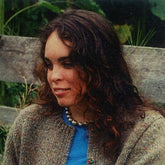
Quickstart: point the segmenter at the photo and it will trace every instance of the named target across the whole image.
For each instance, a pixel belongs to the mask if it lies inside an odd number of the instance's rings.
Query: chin
[[[59,106],[64,107],[70,107],[72,104],[65,101],[58,101]]]
[[[78,99],[68,99],[70,98],[65,99],[61,98],[57,98],[57,103],[58,101],[59,106],[64,107],[69,107],[77,105],[79,103]]]

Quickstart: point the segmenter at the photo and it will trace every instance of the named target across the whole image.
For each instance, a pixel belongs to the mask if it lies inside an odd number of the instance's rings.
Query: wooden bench
[[[130,67],[132,76],[135,84],[138,87],[140,94],[156,102],[165,103],[165,49],[161,48],[146,47],[126,46],[125,44],[124,48],[125,58],[128,63]],[[40,45],[37,38],[27,37],[10,36],[2,35],[0,38],[0,81],[19,82],[24,82],[22,76],[24,76],[29,84],[31,83],[38,84],[40,83],[35,76],[34,69],[36,67],[35,62],[37,57],[38,57]],[[16,109],[11,107],[0,106],[0,121],[6,124],[12,124],[14,120],[17,115]]]

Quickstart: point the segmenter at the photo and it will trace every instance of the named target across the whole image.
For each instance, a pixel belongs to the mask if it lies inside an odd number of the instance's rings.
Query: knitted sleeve
[[[10,132],[7,138],[6,143],[5,151],[3,159],[3,163],[1,164],[6,165],[17,165],[18,163],[18,162],[17,158],[14,144],[13,139],[13,133],[11,129]]]
[[[141,135],[134,145],[131,152],[130,153],[127,158],[126,165],[164,165],[165,163],[165,120],[164,118],[160,118],[153,122]]]
[[[5,149],[3,159],[2,165],[18,165],[19,163],[19,159],[21,143],[21,134],[23,122],[25,118],[25,115],[23,110],[21,110],[20,114],[18,116],[10,129],[9,133],[6,140]]]

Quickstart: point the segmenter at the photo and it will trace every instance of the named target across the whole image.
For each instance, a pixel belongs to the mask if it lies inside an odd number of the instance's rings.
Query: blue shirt
[[[88,143],[88,139],[87,134],[88,130],[87,126],[80,126],[76,125],[76,126],[74,125],[70,122],[68,120],[66,116],[65,109],[63,112],[63,118],[65,122],[69,125],[73,126],[75,128],[75,132],[74,137],[73,137],[71,146],[67,161],[67,164],[65,165],[87,165],[87,157]]]

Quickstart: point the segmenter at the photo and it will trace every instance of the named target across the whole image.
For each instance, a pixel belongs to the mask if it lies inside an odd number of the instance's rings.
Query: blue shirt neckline
[[[88,127],[83,125],[82,126],[74,125],[70,122],[68,120],[66,116],[65,109],[63,110],[63,114],[62,116],[64,120],[66,123],[67,124],[75,128],[75,134],[74,134],[70,148],[70,152],[69,152],[67,161],[66,165],[87,165],[87,158],[88,142]]]

